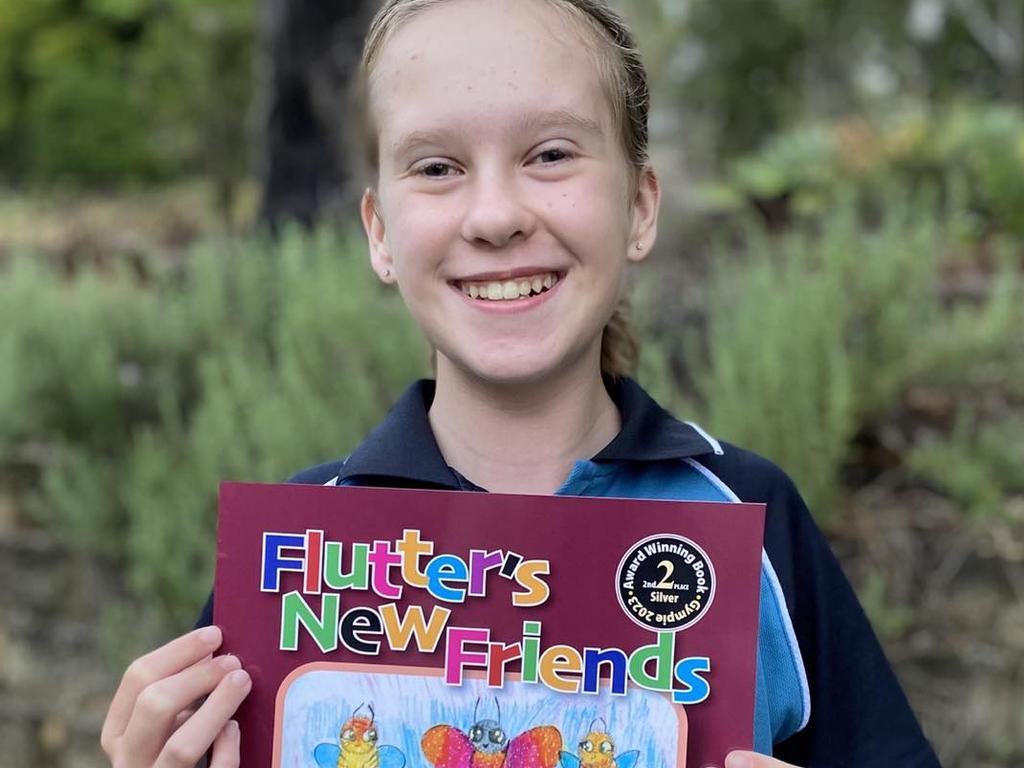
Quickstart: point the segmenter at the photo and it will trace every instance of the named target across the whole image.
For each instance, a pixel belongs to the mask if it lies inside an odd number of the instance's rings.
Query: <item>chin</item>
[[[507,349],[502,353],[496,351],[486,355],[464,355],[448,356],[449,360],[466,375],[490,385],[501,386],[530,386],[542,383],[570,367],[570,360],[577,360],[579,355],[555,354],[553,350],[543,350],[532,344],[529,350],[524,350],[522,354],[511,354]]]

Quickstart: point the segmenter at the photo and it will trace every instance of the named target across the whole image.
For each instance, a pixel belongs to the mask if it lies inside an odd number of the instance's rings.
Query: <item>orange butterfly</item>
[[[532,728],[510,740],[500,724],[500,707],[498,707],[498,720],[485,719],[477,720],[477,713],[480,701],[478,698],[473,718],[474,723],[465,733],[452,725],[436,725],[427,730],[421,740],[421,747],[428,762],[437,768],[557,768],[563,741],[560,733],[555,726],[540,726]]]

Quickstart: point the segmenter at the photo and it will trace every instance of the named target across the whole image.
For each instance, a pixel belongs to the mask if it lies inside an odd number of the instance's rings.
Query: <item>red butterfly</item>
[[[498,721],[488,719],[476,720],[476,713],[479,703],[479,698],[474,713],[474,724],[466,733],[451,725],[436,725],[427,730],[421,740],[421,747],[428,762],[437,768],[557,768],[563,741],[559,730],[553,726],[540,726],[529,729],[510,741]],[[500,721],[500,707],[497,714]]]

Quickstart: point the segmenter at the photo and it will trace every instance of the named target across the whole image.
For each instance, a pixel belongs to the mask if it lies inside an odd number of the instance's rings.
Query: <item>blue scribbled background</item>
[[[381,745],[391,744],[405,752],[408,768],[430,768],[418,746],[422,734],[434,724],[450,724],[465,732],[473,723],[474,706],[480,698],[477,719],[498,719],[497,709],[500,705],[500,722],[510,740],[531,727],[554,724],[561,731],[566,751],[577,753],[576,743],[586,734],[594,718],[604,718],[619,754],[635,749],[640,751],[638,768],[674,768],[677,748],[678,715],[670,701],[660,694],[631,688],[626,696],[612,696],[605,690],[595,696],[558,694],[539,684],[507,682],[503,689],[488,688],[484,680],[466,680],[461,687],[445,686],[441,677],[391,674],[368,674],[345,670],[327,670],[320,668],[300,676],[289,686],[284,703],[281,767],[315,766],[313,751],[320,742],[337,743],[339,729],[359,705],[372,703]]]

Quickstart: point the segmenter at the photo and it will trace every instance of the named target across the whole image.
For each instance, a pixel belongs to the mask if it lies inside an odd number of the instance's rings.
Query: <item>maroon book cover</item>
[[[283,768],[696,768],[723,763],[728,750],[752,748],[756,651],[764,512],[763,505],[228,483],[221,486],[214,620],[224,630],[224,651],[237,654],[253,679],[252,691],[238,713],[242,736],[242,766]]]

